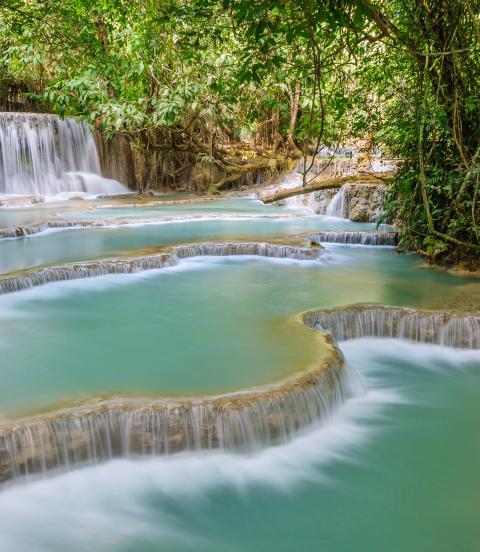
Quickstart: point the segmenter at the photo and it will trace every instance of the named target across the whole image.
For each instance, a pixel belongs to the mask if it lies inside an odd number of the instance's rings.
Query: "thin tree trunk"
[[[288,135],[288,148],[290,153],[295,157],[300,157],[301,153],[294,141],[294,133],[298,115],[299,102],[301,93],[301,86],[300,81],[296,81],[294,91],[289,90],[290,102],[290,121]]]

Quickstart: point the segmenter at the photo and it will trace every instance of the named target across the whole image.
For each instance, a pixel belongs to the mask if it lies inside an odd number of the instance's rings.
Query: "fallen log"
[[[273,193],[260,198],[265,204],[286,199],[293,196],[307,194],[315,191],[339,188],[344,184],[348,182],[358,181],[358,177],[348,176],[350,177],[337,177],[315,182],[306,186],[302,186],[288,189],[281,189]]]
[[[341,177],[336,177],[314,181],[310,184],[306,186],[301,186],[294,188],[281,189],[271,194],[259,198],[266,204],[271,203],[289,198],[294,196],[307,194],[313,192],[324,190],[340,188],[344,184],[348,183],[363,184],[370,184],[384,180],[373,174],[364,174],[360,175]]]

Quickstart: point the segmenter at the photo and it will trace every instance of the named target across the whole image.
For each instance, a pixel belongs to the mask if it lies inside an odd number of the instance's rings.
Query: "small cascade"
[[[63,192],[81,192],[94,195],[122,193],[128,190],[119,182],[102,177],[94,139],[90,131],[81,123],[72,118],[60,119],[52,114],[0,113],[0,193],[54,196]]]
[[[310,236],[310,241],[318,243],[356,244],[370,246],[396,246],[398,242],[398,234],[391,232],[345,232],[325,231],[323,232],[319,232]]]
[[[43,222],[20,226],[5,228],[0,228],[0,239],[22,237],[34,235],[51,230],[83,228],[92,228],[118,226],[136,225],[143,224],[156,224],[164,222],[170,219],[120,219],[116,218],[108,219],[109,218],[101,219],[75,219],[63,219],[48,220]]]
[[[180,452],[218,449],[242,452],[250,452],[288,441],[300,431],[324,420],[355,391],[355,379],[344,366],[343,355],[330,345],[330,354],[324,365],[270,387],[214,397],[173,399],[116,399],[101,401],[93,405],[63,410],[24,420],[0,427],[0,483],[18,477],[44,473],[51,469],[68,468],[80,464],[101,462],[112,458],[145,455],[168,455]]]
[[[330,191],[328,190],[293,196],[284,200],[284,205],[289,208],[297,210],[305,211],[309,213],[316,214],[325,215],[328,206],[330,202]]]
[[[55,220],[22,226],[13,227],[0,229],[0,239],[20,237],[28,236],[38,234],[49,230],[75,228],[82,228],[104,226],[108,225],[106,221],[89,219],[87,220],[73,219],[71,220]]]
[[[396,338],[457,348],[474,349],[480,349],[480,316],[472,315],[454,314],[446,312],[422,311],[411,309],[385,306],[365,305],[311,312],[304,315],[304,323],[309,327],[330,333],[334,339],[340,341],[365,337]]]
[[[232,243],[201,243],[174,247],[168,252],[117,259],[108,259],[35,269],[26,271],[21,275],[0,279],[0,295],[18,291],[53,282],[83,279],[111,274],[126,274],[176,266],[180,260],[201,256],[261,256],[271,258],[290,259],[302,261],[309,260],[317,260],[324,254],[323,249],[252,242]]]
[[[159,269],[174,266],[178,263],[178,259],[170,254],[164,253],[136,257],[129,259],[114,259],[77,263],[69,265],[50,267],[27,271],[22,275],[4,279],[0,279],[0,294],[4,294],[18,291],[49,283],[95,277],[111,274],[127,274],[147,270]]]
[[[202,256],[260,256],[274,258],[285,258],[297,260],[317,260],[322,256],[323,252],[321,249],[286,245],[282,245],[254,242],[233,242],[231,243],[201,243],[184,246],[179,246],[175,248],[175,255],[181,259]]]
[[[326,215],[329,216],[348,219],[348,186],[344,184],[333,198],[326,211]]]

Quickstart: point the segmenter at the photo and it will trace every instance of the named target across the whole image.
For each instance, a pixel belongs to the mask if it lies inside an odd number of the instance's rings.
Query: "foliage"
[[[12,79],[26,84],[32,98],[48,103],[56,113],[81,117],[110,135],[125,133],[141,147],[194,152],[203,163],[227,166],[228,146],[244,138],[260,146],[308,160],[319,148],[368,137],[368,147],[378,144],[404,160],[400,171],[391,184],[386,213],[402,223],[402,244],[435,259],[479,258],[480,240],[478,196],[480,145],[480,0],[335,0],[83,0],[4,0],[0,2],[1,75],[4,83]]]

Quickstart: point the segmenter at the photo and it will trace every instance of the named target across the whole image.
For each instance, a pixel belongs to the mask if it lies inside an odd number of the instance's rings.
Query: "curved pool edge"
[[[218,395],[195,397],[116,397],[93,399],[77,406],[67,407],[16,420],[6,420],[0,423],[0,483],[24,476],[45,473],[52,470],[109,460],[115,457],[137,455],[162,455],[182,452],[220,449],[252,452],[290,439],[301,430],[325,419],[344,402],[351,392],[348,373],[340,350],[329,336],[315,331],[315,336],[325,353],[323,358],[315,365],[272,384]]]
[[[302,314],[303,321],[306,326],[328,333],[337,341],[367,337],[394,338],[458,348],[475,349],[480,349],[480,314],[476,313],[431,310],[373,304],[356,304],[342,307],[309,311]]]
[[[289,440],[303,430],[323,421],[352,395],[354,373],[346,367],[343,355],[336,341],[366,337],[385,337],[453,347],[480,349],[480,315],[420,310],[410,308],[366,304],[304,312],[292,318],[314,332],[317,340],[324,346],[325,356],[313,367],[307,367],[278,382],[269,385],[217,395],[194,397],[116,397],[92,399],[86,403],[0,423],[0,483],[23,476],[38,475],[54,470],[109,460],[116,457],[166,455],[186,451],[221,450],[253,452]]]
[[[3,275],[0,279],[0,295],[28,289],[49,283],[82,279],[115,274],[131,274],[143,271],[175,267],[182,260],[205,256],[223,257],[228,256],[254,256],[278,259],[288,259],[300,261],[313,261],[320,260],[325,253],[323,249],[318,247],[307,247],[279,243],[257,242],[202,242],[161,248],[158,252],[79,262],[29,269],[16,273]]]

